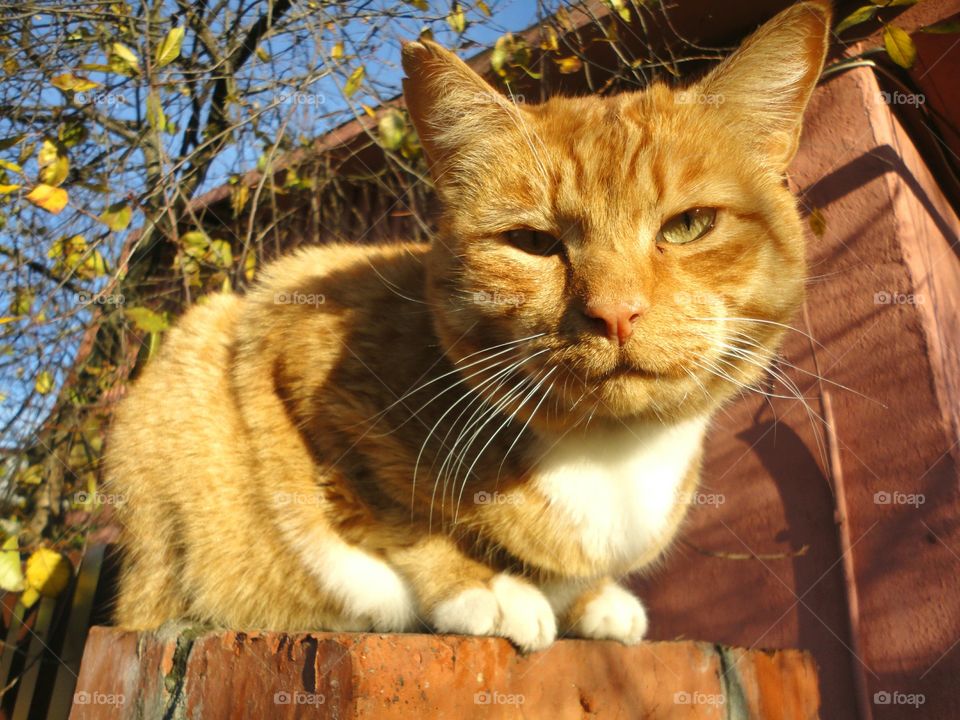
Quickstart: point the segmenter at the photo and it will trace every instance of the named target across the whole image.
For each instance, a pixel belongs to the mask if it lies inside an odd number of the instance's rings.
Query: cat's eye
[[[550,256],[558,254],[564,249],[560,240],[547,233],[526,228],[518,228],[505,233],[506,239],[515,247],[529,254],[541,256]]]
[[[689,209],[671,218],[664,223],[657,236],[657,242],[677,245],[689,243],[702,237],[711,231],[715,224],[717,212],[716,208],[697,207]]]

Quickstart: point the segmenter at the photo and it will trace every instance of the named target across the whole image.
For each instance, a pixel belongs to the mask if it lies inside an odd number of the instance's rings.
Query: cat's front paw
[[[556,637],[556,618],[546,597],[533,585],[519,578],[502,573],[495,576],[486,587],[474,587],[464,590],[455,596],[438,604],[431,613],[431,622],[439,632],[456,633],[481,636],[494,635],[507,638],[525,652],[540,650],[550,645]]]
[[[619,641],[627,645],[632,645],[641,641],[646,632],[648,624],[646,613],[643,606],[635,596],[613,582],[605,584],[600,593],[586,603],[583,613],[573,627],[574,633],[579,637],[595,639],[610,639]]]

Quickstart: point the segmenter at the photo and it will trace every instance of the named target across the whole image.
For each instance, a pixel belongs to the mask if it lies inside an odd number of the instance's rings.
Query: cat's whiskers
[[[473,461],[463,477],[454,514],[453,525],[457,523],[464,490],[473,471],[484,452],[494,440],[501,430],[505,428],[551,376],[558,369],[553,366],[526,395],[514,410],[493,432],[483,446],[477,453]],[[536,413],[549,396],[551,385],[531,412],[530,418]],[[540,377],[542,371],[535,377]],[[456,474],[453,481],[456,482]]]
[[[515,347],[509,347],[540,337],[544,332],[529,336],[473,352],[453,364],[458,365],[466,360],[479,354],[484,354],[484,356],[462,367],[455,367],[451,370],[422,384],[410,389],[379,412],[361,423],[357,423],[351,427],[361,424],[368,424],[377,420],[399,404],[416,393],[437,382],[452,375],[456,375],[469,368],[483,363],[510,352],[515,352],[521,348]],[[501,364],[504,360],[465,377],[459,379],[442,392],[436,395],[411,414],[401,425],[380,437],[391,434],[408,422],[428,405],[446,392],[481,372]],[[500,348],[507,348],[491,354],[485,354]]]
[[[465,459],[470,447],[485,425],[494,418],[529,384],[536,380],[528,375],[516,387],[509,389],[503,397],[492,403],[485,397],[477,408],[459,431],[453,445],[447,448],[448,453],[437,475],[443,479],[441,512],[445,506],[446,489],[449,483],[451,490],[451,503],[455,491],[457,474]],[[493,397],[509,382],[515,373],[506,376],[493,389],[488,389],[487,394]],[[465,445],[461,445],[470,431],[476,429]],[[542,350],[529,357],[528,360],[541,355],[548,350]],[[456,426],[455,422],[451,428]]]
[[[433,434],[450,413],[461,403],[469,398],[470,400],[448,429],[446,434],[441,442],[441,447],[447,448],[446,441],[452,430],[474,402],[483,399],[482,391],[484,387],[498,381],[503,382],[519,369],[522,365],[534,357],[548,351],[542,350],[534,354],[515,361],[475,387],[467,387],[466,392],[445,411],[430,430],[425,438],[417,457],[414,469],[412,494],[411,495],[411,513],[414,512],[415,496],[414,492],[419,465],[428,443]],[[436,473],[430,506],[429,519],[429,525],[432,530],[432,519],[436,494],[441,474]]]

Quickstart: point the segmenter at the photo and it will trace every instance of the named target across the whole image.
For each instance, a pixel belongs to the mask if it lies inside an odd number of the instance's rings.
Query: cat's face
[[[795,151],[802,112],[822,65],[828,16],[822,6],[808,2],[783,12],[701,83],[681,91],[661,86],[608,98],[558,98],[541,105],[517,107],[506,102],[454,57],[433,44],[405,48],[406,100],[425,146],[444,209],[430,264],[430,297],[442,342],[473,385],[527,417],[543,397],[547,399],[534,424],[565,426],[584,418],[679,417],[705,411],[760,377],[790,318],[802,301],[805,268],[802,228],[793,198],[783,185],[782,172]]]

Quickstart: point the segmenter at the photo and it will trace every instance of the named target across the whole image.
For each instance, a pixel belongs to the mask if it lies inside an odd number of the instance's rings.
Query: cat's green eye
[[[515,247],[529,254],[541,256],[551,256],[560,253],[563,248],[561,241],[547,233],[526,228],[518,228],[505,233],[506,239]]]
[[[712,230],[715,225],[717,210],[713,208],[698,207],[689,209],[669,219],[661,228],[657,236],[657,242],[679,245],[689,243],[702,237]]]

